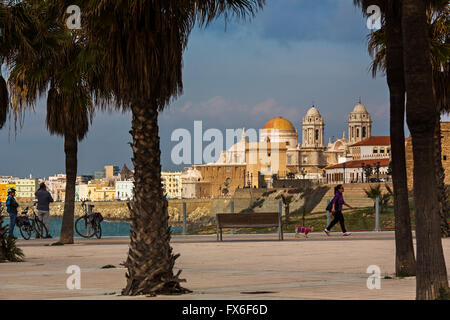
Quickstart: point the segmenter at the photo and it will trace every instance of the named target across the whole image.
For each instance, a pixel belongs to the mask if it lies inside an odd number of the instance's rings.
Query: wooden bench
[[[280,214],[277,212],[271,212],[267,213],[242,213],[238,214],[222,213],[216,215],[217,231],[217,241],[223,241],[222,236],[222,228],[250,228],[259,227],[263,228],[272,227],[278,227],[279,240],[283,240],[282,220]]]

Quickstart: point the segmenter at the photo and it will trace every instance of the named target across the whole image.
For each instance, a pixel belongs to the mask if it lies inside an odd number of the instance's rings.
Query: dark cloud
[[[301,127],[301,119],[314,101],[326,122],[325,136],[340,136],[347,127],[347,116],[357,102],[360,96],[374,120],[373,135],[385,135],[389,133],[388,92],[384,78],[372,79],[368,71],[370,60],[367,50],[365,22],[359,10],[353,7],[351,0],[284,0],[280,1],[267,1],[267,7],[251,23],[230,21],[225,32],[223,21],[218,21],[205,30],[194,29],[184,61],[184,95],[168,107],[159,117],[161,144],[161,161],[164,170],[180,170],[180,166],[173,165],[170,152],[176,143],[171,142],[171,133],[178,128],[193,130],[194,121],[202,119],[204,129],[215,128],[222,130],[244,128],[260,128],[273,117],[280,116],[288,118],[299,131]],[[8,129],[0,130],[0,174],[47,176],[64,171],[63,138],[50,136],[45,127],[45,109],[37,107],[38,114],[27,116],[24,128],[15,139],[8,140]],[[88,174],[109,164],[132,166],[131,161],[130,134],[131,114],[112,113],[98,113],[87,137],[79,146],[79,173]]]
[[[318,1],[308,0],[285,0],[281,1],[268,1],[264,9],[249,23],[245,23],[232,20],[226,25],[222,18],[212,26],[208,32],[213,32],[224,37],[229,37],[234,34],[239,33],[249,33],[265,39],[274,39],[281,43],[286,44],[293,42],[323,40],[335,42],[359,42],[365,39],[365,34],[369,32],[366,26],[366,21],[359,8],[354,6],[352,1],[346,0],[322,0]],[[224,34],[225,26],[227,32]]]

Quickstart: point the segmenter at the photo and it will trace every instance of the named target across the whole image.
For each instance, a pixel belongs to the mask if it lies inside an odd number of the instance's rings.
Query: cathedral
[[[244,129],[240,140],[229,149],[222,152],[217,162],[203,165],[197,165],[186,170],[185,177],[195,185],[190,188],[190,194],[195,194],[196,197],[208,197],[233,193],[236,188],[249,187],[253,188],[266,187],[271,187],[274,176],[280,179],[291,178],[316,178],[324,175],[324,168],[333,165],[347,161],[351,158],[349,147],[354,144],[371,137],[372,127],[371,117],[364,105],[360,101],[348,115],[348,129],[347,136],[344,130],[341,138],[330,140],[325,146],[325,121],[317,108],[313,106],[308,110],[301,123],[301,143],[299,143],[299,135],[297,130],[289,120],[279,117],[269,120],[261,130],[258,141],[250,142]],[[189,180],[191,175],[196,178]]]

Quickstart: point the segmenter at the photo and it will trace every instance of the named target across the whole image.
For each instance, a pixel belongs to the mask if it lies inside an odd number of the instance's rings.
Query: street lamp
[[[379,178],[380,166],[380,162],[377,162],[376,165],[377,178],[377,182],[379,182]]]
[[[364,173],[365,163],[363,162],[361,166],[362,168],[362,174],[361,175],[362,179],[362,183],[364,183]]]
[[[346,165],[347,164],[343,163],[343,184],[345,184],[346,177],[345,176],[345,171]]]

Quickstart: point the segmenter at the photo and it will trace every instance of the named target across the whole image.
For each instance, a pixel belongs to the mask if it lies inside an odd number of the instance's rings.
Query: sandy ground
[[[392,232],[372,233],[355,233],[345,239],[338,234],[327,237],[321,234],[314,234],[309,238],[296,238],[291,234],[285,235],[285,241],[277,241],[277,235],[237,235],[225,234],[223,242],[216,242],[215,236],[173,236],[172,245],[175,253],[181,253],[174,270],[182,269],[182,277],[188,281],[183,285],[194,293],[180,296],[136,297],[131,299],[190,299],[196,300],[295,299],[389,299],[402,300],[415,298],[415,278],[384,279],[394,273],[395,242]],[[63,246],[48,246],[53,240],[18,241],[26,256],[25,262],[0,264],[0,299],[130,299],[119,294],[125,285],[125,269],[120,264],[126,260],[128,249],[128,238],[107,238],[99,240],[76,240],[76,244]],[[81,272],[81,289],[69,290],[66,283],[70,275],[65,272],[70,265],[79,265]],[[381,271],[381,289],[367,289],[367,268],[372,265],[378,266]],[[450,276],[450,239],[443,239],[443,247]],[[114,269],[101,269],[106,265],[115,265]]]

